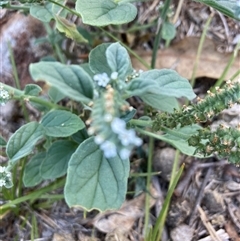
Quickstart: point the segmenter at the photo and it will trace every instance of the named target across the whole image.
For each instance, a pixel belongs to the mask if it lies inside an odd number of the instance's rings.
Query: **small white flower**
[[[125,131],[126,124],[124,120],[121,119],[116,117],[117,118],[114,118],[111,124],[112,131],[117,134],[121,133],[121,132]]]
[[[129,158],[131,151],[125,148],[121,149],[123,150],[120,150],[119,154],[121,158],[121,159],[125,159]]]
[[[10,97],[8,91],[4,90],[0,90],[0,98],[8,100],[6,99],[10,99],[8,98]]]
[[[117,155],[117,151],[116,147],[114,143],[109,141],[107,141],[103,142],[100,146],[100,149],[104,152],[104,156],[107,158],[111,158],[116,156]]]
[[[0,179],[0,187],[2,187],[6,185],[6,181],[2,179]]]
[[[106,73],[101,73],[103,74],[98,74],[94,75],[93,80],[94,78],[94,82],[95,80],[99,86],[106,87],[110,80],[110,79]]]
[[[142,139],[141,139],[137,137],[136,136],[134,143],[134,145],[138,146],[142,145]]]
[[[2,173],[6,172],[6,167],[0,166],[0,173]]]
[[[111,75],[111,79],[116,80],[118,77],[118,73],[117,72],[113,72]]]
[[[98,135],[94,138],[95,143],[98,145],[102,144],[105,140],[102,136]]]
[[[105,114],[104,116],[104,120],[107,122],[110,122],[112,119],[113,118],[111,114],[107,113],[109,114]]]

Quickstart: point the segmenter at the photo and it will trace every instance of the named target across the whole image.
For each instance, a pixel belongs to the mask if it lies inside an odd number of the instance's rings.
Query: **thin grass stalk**
[[[184,168],[184,163],[180,168],[173,180],[172,184],[169,188],[167,195],[160,213],[158,217],[155,225],[153,231],[152,240],[155,241],[159,241],[162,235],[163,230],[167,214],[172,195],[178,182],[179,178],[180,178]]]
[[[166,21],[167,13],[168,10],[170,6],[172,0],[166,0],[164,4],[164,6],[162,10],[162,16],[159,17],[159,21],[161,21],[158,27],[157,33],[154,42],[153,51],[152,55],[151,68],[153,69],[155,68],[157,55],[159,44],[161,39],[161,35],[162,27],[163,23]]]
[[[15,85],[18,90],[21,90],[21,87],[19,78],[18,74],[15,60],[12,48],[9,42],[8,43],[8,48],[10,55],[10,59],[12,67]],[[21,105],[23,112],[24,118],[28,123],[29,121],[29,117],[25,104],[23,100],[20,100]]]
[[[147,170],[148,176],[147,174],[146,189],[147,189],[145,203],[145,214],[144,227],[144,231],[145,235],[147,235],[149,226],[149,216],[150,209],[149,211],[150,203],[150,194],[151,196],[150,190],[151,180],[152,174],[151,176],[152,168],[152,160],[153,156],[154,142],[154,138],[150,136],[149,141],[148,159],[147,166]]]
[[[190,82],[193,87],[195,85],[195,81],[196,73],[198,68],[199,62],[203,47],[204,42],[206,38],[207,31],[214,15],[214,13],[211,13],[204,27],[200,40],[199,45],[197,51],[196,59],[195,60],[192,74]]]
[[[229,60],[227,65],[224,70],[222,74],[215,84],[213,88],[218,87],[220,87],[223,83],[228,72],[235,60],[238,54],[238,52],[240,48],[240,40],[237,45],[236,45],[234,50]]]

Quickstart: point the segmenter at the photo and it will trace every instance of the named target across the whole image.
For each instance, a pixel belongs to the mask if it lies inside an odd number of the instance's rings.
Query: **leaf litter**
[[[183,175],[175,190],[170,206],[162,240],[184,241],[193,240],[199,241],[232,240],[240,241],[240,175],[239,168],[230,164],[225,160],[217,160],[213,158],[202,160],[181,156],[181,161],[187,164]],[[109,211],[102,213],[91,212],[84,217],[83,210],[75,209],[69,209],[63,201],[53,203],[50,209],[41,209],[32,210],[27,203],[23,203],[20,216],[9,213],[1,217],[0,234],[0,240],[11,240],[17,237],[25,241],[30,240],[31,226],[25,213],[30,213],[36,216],[39,230],[39,241],[65,241],[80,240],[84,241],[111,240],[125,241],[130,240],[139,241],[143,240],[144,207],[146,194],[144,190],[139,196],[129,198],[119,210]],[[192,66],[203,26],[209,15],[209,8],[192,1],[185,1],[179,19],[177,36],[169,48],[159,50],[157,68],[172,68],[177,70],[182,76],[190,78],[192,73]],[[239,37],[240,24],[215,12],[215,17],[211,23],[208,38],[205,43],[198,70],[197,77],[207,77],[206,82],[211,78],[219,78]],[[164,162],[171,166],[173,162],[172,148],[161,142],[156,142],[156,156],[161,155],[155,160],[154,171],[162,173],[152,178],[151,192],[151,214],[150,225],[154,225],[155,220],[161,209],[168,188],[169,174]],[[152,34],[142,32],[130,40],[130,45],[136,45],[140,55],[145,56],[145,60],[149,62],[150,55],[144,51],[151,48],[152,37],[154,33],[154,28]],[[139,10],[143,14],[139,14],[137,21],[143,24],[156,19],[156,5],[158,1],[140,3]],[[218,119],[223,118],[227,124],[231,120],[239,122],[240,116],[239,105],[234,110],[225,112]],[[8,134],[14,131],[12,126],[16,125],[16,118],[21,124],[22,116],[14,115],[15,119],[10,119],[4,129],[10,128]],[[140,171],[139,167],[143,164],[144,160],[137,161],[133,158],[131,168],[133,172]],[[239,54],[229,73],[228,78],[239,69]],[[7,67],[6,81],[11,80],[11,73]],[[24,55],[25,60],[21,62],[27,69],[28,56]],[[5,12],[1,16],[0,23],[6,24],[5,18]],[[161,153],[164,149],[169,155],[163,157]],[[38,118],[38,113],[32,113],[32,118]],[[27,223],[26,228],[21,228],[23,222]],[[26,80],[30,82],[29,78],[22,77],[21,81]],[[18,50],[20,56],[24,48]],[[142,67],[136,65],[136,69]],[[9,108],[15,110],[10,105]],[[138,163],[137,168],[134,163]],[[57,193],[62,191],[57,189]],[[0,160],[5,162],[4,158]],[[183,233],[188,235],[182,236]],[[17,37],[16,41],[20,41]]]

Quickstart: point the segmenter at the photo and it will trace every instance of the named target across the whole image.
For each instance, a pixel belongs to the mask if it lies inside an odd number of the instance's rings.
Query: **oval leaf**
[[[31,158],[25,167],[24,172],[23,178],[23,182],[26,187],[32,187],[38,185],[43,179],[40,174],[40,167],[42,163],[46,156],[46,153],[44,152],[40,153],[39,153]]]
[[[90,102],[93,96],[93,85],[91,77],[80,66],[74,65],[65,65],[58,62],[41,62],[35,63],[30,65],[30,71],[32,78],[36,81],[45,81],[56,88],[62,93],[68,97],[77,101],[88,103]]]
[[[146,103],[154,108],[158,110],[165,111],[171,113],[175,110],[173,109],[177,110],[179,109],[178,100],[177,102],[176,98],[163,95],[159,94],[143,94],[142,96],[141,94],[141,99]]]
[[[141,94],[151,93],[156,94],[160,94],[168,96],[172,96],[177,98],[181,97],[185,97],[190,100],[191,100],[196,97],[196,96],[188,80],[180,76],[176,71],[167,69],[158,70],[154,69],[155,70],[151,70],[141,73],[139,77],[134,79],[129,83],[129,87],[128,89],[132,91],[134,96],[136,92],[141,98]],[[139,90],[138,84],[140,86],[145,86],[145,89],[143,89]],[[140,95],[137,93],[141,90]]]
[[[0,147],[5,147],[7,143],[5,139],[0,135]]]
[[[119,78],[125,81],[126,77],[133,72],[133,71],[130,58],[128,53],[126,49],[118,43],[112,43],[106,50],[106,56],[108,64],[111,69],[112,72],[117,72],[118,74],[118,78]]]
[[[99,45],[90,52],[89,59],[89,65],[91,70],[94,74],[99,73],[105,73],[109,75],[110,76],[112,72],[110,66],[109,68],[107,59],[106,55],[106,51],[107,49],[111,44],[109,43],[104,43],[100,45]]]
[[[237,20],[240,20],[240,4],[238,0],[196,0],[194,1],[200,2],[214,8],[215,9],[221,12],[227,16],[228,16]]]
[[[52,3],[50,2],[46,2],[42,4],[39,4],[35,3],[30,6],[30,14],[34,17],[38,19],[43,22],[48,22],[54,17],[52,13]]]
[[[27,95],[34,96],[38,96],[42,90],[43,89],[39,86],[34,84],[29,84],[25,86],[24,90],[24,94]]]
[[[37,141],[43,137],[45,133],[43,127],[36,122],[31,122],[27,124],[18,129],[10,138],[7,144],[6,151],[7,154],[11,162],[14,162],[27,155],[32,151]]]
[[[77,147],[76,143],[66,140],[60,140],[53,143],[47,152],[46,158],[43,161],[41,167],[41,174],[44,179],[54,179],[62,176],[66,174],[69,160],[71,156],[75,151]]]
[[[133,4],[129,3],[120,2],[118,3],[111,0],[77,0],[76,5],[76,11],[80,13],[82,15],[83,23],[95,26],[105,26],[111,24],[122,24],[127,23],[131,21],[135,18],[137,14],[137,10],[135,6]]]
[[[85,125],[82,121],[77,115],[73,114],[70,112],[62,110],[55,110],[46,114],[43,118],[41,122],[41,123],[45,130],[47,136],[58,137],[64,137],[69,136],[73,134],[79,130],[84,128],[86,126]]]
[[[88,43],[88,42],[78,31],[75,24],[64,18],[56,15],[55,14],[56,26],[58,30],[58,31],[63,33],[69,38],[70,38],[78,43]]]
[[[99,147],[95,143],[93,138],[89,138],[81,144],[71,158],[67,174],[67,179],[64,192],[66,201],[69,206],[80,206],[88,210],[96,209],[101,210],[112,209],[116,209],[120,207],[125,198],[127,187],[127,179],[129,175],[129,161],[123,161],[119,158],[106,159]]]

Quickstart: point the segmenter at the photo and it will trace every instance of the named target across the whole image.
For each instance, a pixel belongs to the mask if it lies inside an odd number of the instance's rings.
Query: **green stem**
[[[152,162],[153,155],[154,143],[154,139],[155,138],[151,137],[149,139],[149,147],[148,156],[147,173],[148,173],[147,178],[146,187],[148,192],[146,193],[145,206],[145,213],[144,228],[144,232],[146,236],[148,232],[149,220],[149,216],[150,210],[149,212],[150,202],[150,186],[151,182]]]
[[[12,66],[13,74],[16,88],[20,90],[21,89],[20,82],[18,74],[15,60],[12,48],[10,44],[10,42],[8,42],[8,48],[10,55],[10,59]],[[20,100],[21,105],[23,112],[24,118],[26,122],[29,122],[29,116],[25,105],[23,101],[24,100]]]
[[[20,5],[15,5],[7,4],[9,5],[3,7],[6,9],[17,10],[28,10],[29,12],[30,6]]]
[[[57,180],[57,181],[51,184],[50,185],[36,191],[34,191],[31,193],[22,197],[18,198],[14,200],[9,200],[9,202],[1,206],[0,205],[0,210],[3,210],[9,208],[14,207],[18,204],[26,201],[35,199],[39,198],[39,197],[47,192],[52,191],[63,186],[66,180],[65,181],[65,177],[64,179]]]
[[[68,108],[64,107],[54,103],[52,103],[39,97],[34,96],[24,95],[24,92],[15,88],[10,86],[3,83],[1,83],[1,87],[2,85],[4,89],[8,91],[10,95],[12,95],[14,99],[21,100],[21,99],[27,101],[31,101],[35,103],[39,104],[46,107],[50,109],[59,109],[68,110]]]
[[[160,213],[157,219],[154,229],[153,228],[152,240],[160,240],[163,231],[164,225],[166,219],[167,213],[169,207],[170,201],[174,191],[179,179],[180,178],[184,168],[184,164],[183,164],[177,174],[176,174],[171,186],[170,186],[162,208]]]
[[[177,149],[176,151],[174,160],[172,169],[170,182],[169,186],[171,186],[175,178],[177,171],[179,168],[179,163],[180,151]]]
[[[200,40],[198,48],[196,57],[193,69],[192,76],[190,82],[193,87],[195,85],[195,81],[196,73],[198,68],[200,57],[203,47],[204,42],[206,37],[207,31],[212,20],[214,14],[212,13],[208,19],[204,27]]]
[[[170,134],[176,137],[181,139],[186,140],[189,138],[189,135],[182,133],[180,133],[165,127],[162,127],[162,130],[169,134]],[[166,139],[160,135],[154,133],[138,128],[136,128],[137,131],[142,134],[146,135],[150,137],[153,137],[160,140],[166,141]]]
[[[157,55],[159,45],[161,38],[162,25],[166,20],[167,16],[167,12],[170,6],[171,2],[171,0],[166,0],[164,6],[162,10],[161,22],[159,26],[158,27],[156,38],[155,37],[154,44],[152,58],[151,64],[151,68],[154,69],[155,67]],[[159,20],[160,22],[160,17]]]
[[[133,119],[129,121],[130,125],[135,126],[147,127],[151,127],[153,123],[153,121],[151,120],[145,120]]]
[[[137,54],[136,53],[135,51],[131,50],[131,48],[130,48],[126,45],[123,43],[116,37],[107,31],[105,30],[101,27],[98,28],[100,29],[110,37],[116,41],[119,42],[121,42],[121,43],[135,58],[148,69],[150,69],[151,68],[147,62]]]
[[[81,18],[81,15],[76,11],[66,6],[52,0],[47,0],[50,2],[61,7],[65,9],[74,15],[75,15]]]
[[[130,173],[130,177],[145,177],[149,176],[149,173]],[[158,175],[161,173],[159,172],[151,172],[150,174],[151,176]]]
[[[213,88],[215,89],[215,87],[220,87],[222,84],[228,72],[235,60],[238,54],[238,52],[240,48],[240,41],[239,41],[234,50],[229,60],[227,65],[224,70],[221,76],[215,84]]]
[[[10,54],[10,59],[12,66],[14,79],[16,88],[20,90],[21,89],[20,82],[18,75],[15,61],[13,52],[12,48],[10,44],[10,42],[8,42],[8,50]]]
[[[229,79],[232,81],[239,75],[240,75],[240,70],[239,70]]]

